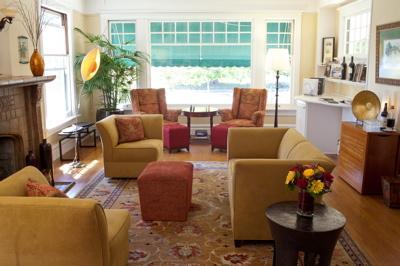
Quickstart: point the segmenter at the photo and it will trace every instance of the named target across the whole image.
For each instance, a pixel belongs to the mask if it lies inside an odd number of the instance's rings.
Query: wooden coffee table
[[[217,115],[218,108],[208,107],[193,107],[193,110],[190,110],[190,108],[186,108],[182,110],[183,115],[187,117],[187,125],[189,129],[189,132],[191,132],[191,118],[194,117],[209,117],[210,119],[210,133],[213,126],[213,117]]]
[[[314,218],[307,218],[296,215],[297,206],[297,202],[280,202],[272,205],[268,207],[265,213],[269,223],[273,239],[275,243],[274,258],[274,265],[284,266],[297,265],[299,251],[305,252],[304,265],[315,265],[315,260],[319,255],[319,265],[324,265],[329,266],[334,248],[341,232],[345,225],[346,221],[345,217],[336,209],[319,204],[315,204],[314,214]]]

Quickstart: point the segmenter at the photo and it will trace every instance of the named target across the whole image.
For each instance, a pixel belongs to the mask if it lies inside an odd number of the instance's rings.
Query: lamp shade
[[[271,48],[267,50],[266,63],[266,70],[273,71],[286,71],[290,70],[290,61],[288,49],[275,48]]]
[[[84,58],[81,65],[81,74],[83,81],[87,81],[93,78],[96,74],[100,66],[100,50],[99,48],[95,48],[90,51],[87,54]]]

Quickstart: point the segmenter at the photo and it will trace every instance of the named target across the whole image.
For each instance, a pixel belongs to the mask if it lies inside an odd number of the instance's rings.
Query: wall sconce
[[[16,14],[16,11],[12,9],[6,8],[1,8],[0,11],[2,13],[6,16],[0,20],[0,31],[2,31],[7,23],[12,24],[12,21]]]

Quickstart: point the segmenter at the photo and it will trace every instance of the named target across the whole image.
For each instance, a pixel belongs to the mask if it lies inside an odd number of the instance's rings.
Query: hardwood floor
[[[400,265],[400,209],[390,209],[384,205],[381,196],[362,196],[341,179],[336,177],[331,193],[324,196],[324,202],[342,212],[347,218],[346,230],[364,253],[372,265]],[[97,148],[89,148],[81,149],[81,154],[82,162],[86,163],[86,167],[81,169],[77,169],[69,173],[65,172],[66,164],[59,161],[55,162],[55,173],[56,181],[75,181],[76,185],[67,193],[71,197],[75,196],[103,167],[101,145],[99,144]],[[211,152],[210,145],[206,144],[192,144],[190,153],[185,151],[172,153],[164,152],[163,160],[209,161],[226,161],[226,153],[217,151]]]

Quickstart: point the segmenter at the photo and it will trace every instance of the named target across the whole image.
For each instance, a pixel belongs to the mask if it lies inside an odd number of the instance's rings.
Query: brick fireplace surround
[[[55,79],[55,76],[44,76],[40,77],[24,76],[2,76],[0,79],[0,135],[15,135],[21,137],[23,145],[23,154],[14,155],[23,158],[31,149],[37,158],[39,158],[39,143],[43,140],[43,135],[41,103],[42,88],[44,83],[50,82]]]

